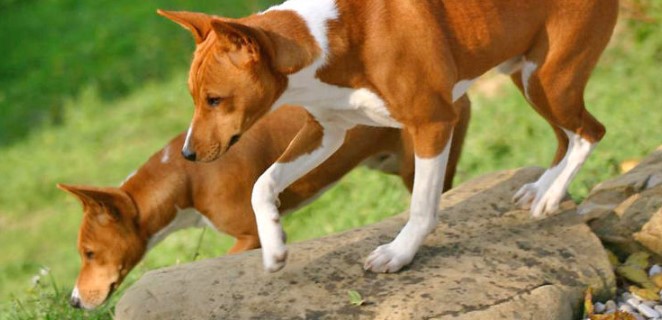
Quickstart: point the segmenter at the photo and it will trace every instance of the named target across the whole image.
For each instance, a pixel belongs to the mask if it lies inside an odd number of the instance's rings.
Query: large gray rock
[[[606,181],[597,185],[579,207],[579,211],[583,213],[590,227],[602,241],[607,246],[621,256],[626,256],[634,252],[646,249],[662,257],[662,244],[658,244],[655,239],[659,239],[658,234],[662,235],[662,217],[655,219],[651,219],[662,206],[662,150],[658,150],[646,158],[633,169],[625,174]],[[638,234],[638,239],[633,235]],[[645,241],[644,245],[639,240]],[[646,228],[642,230],[645,224]]]
[[[370,226],[323,238],[290,245],[288,265],[278,273],[269,274],[263,271],[259,250],[152,271],[127,290],[115,308],[117,319],[414,319],[570,319],[578,317],[583,293],[589,285],[597,296],[605,298],[613,293],[615,284],[610,264],[599,241],[577,215],[572,205],[565,204],[566,210],[560,214],[540,221],[530,220],[528,212],[514,209],[510,200],[514,192],[524,183],[534,181],[543,170],[530,168],[492,174],[464,184],[443,196],[439,226],[426,240],[412,264],[397,274],[376,274],[363,271],[362,260],[378,245],[391,240],[407,220],[403,214]],[[357,290],[366,302],[360,306],[351,305],[347,290]]]
[[[636,167],[624,174],[600,183],[593,188],[586,199],[582,203],[579,207],[579,212],[585,215],[589,218],[594,218],[608,213],[614,210],[622,203],[632,196],[657,186],[662,185],[662,145],[657,150],[640,162]]]

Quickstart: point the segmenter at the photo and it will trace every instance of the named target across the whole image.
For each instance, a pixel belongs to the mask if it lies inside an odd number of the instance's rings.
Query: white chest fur
[[[320,121],[341,121],[349,127],[359,124],[376,126],[401,128],[401,124],[391,117],[384,101],[375,93],[365,88],[357,89],[340,87],[324,83],[315,77],[315,71],[320,63],[316,63],[290,76],[287,90],[283,94],[273,106],[277,107],[283,104],[293,104],[302,105]]]

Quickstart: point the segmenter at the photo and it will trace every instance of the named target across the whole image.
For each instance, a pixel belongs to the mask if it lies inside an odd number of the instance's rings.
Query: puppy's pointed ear
[[[211,30],[211,24],[212,16],[202,13],[182,11],[166,11],[159,9],[157,11],[158,14],[167,18],[187,29],[192,33],[196,44],[203,42]]]
[[[127,193],[120,189],[109,187],[79,186],[61,184],[57,184],[57,187],[77,197],[83,205],[85,214],[96,214],[100,221],[105,221],[106,215],[115,220],[120,220],[123,218],[134,218],[137,214],[137,210],[135,205]],[[100,209],[105,207],[107,210]]]
[[[238,23],[215,18],[211,21],[211,25],[218,38],[218,43],[222,50],[226,52],[234,65],[238,67],[245,67],[260,59],[260,51],[257,33],[258,31],[248,26]]]

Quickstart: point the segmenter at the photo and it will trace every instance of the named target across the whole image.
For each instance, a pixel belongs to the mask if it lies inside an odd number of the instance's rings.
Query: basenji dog
[[[450,143],[459,115],[454,103],[480,75],[495,67],[508,74],[534,109],[548,121],[558,138],[557,152],[552,165],[536,182],[523,186],[513,197],[520,206],[528,207],[535,218],[556,211],[571,180],[605,133],[605,128],[585,108],[583,93],[590,74],[611,36],[618,12],[618,0],[551,0],[529,1],[471,0],[462,1],[338,0],[290,0],[262,12],[238,19],[215,17],[199,13],[158,11],[191,31],[197,43],[187,84],[196,106],[182,152],[190,160],[207,161],[215,159],[259,118],[284,103],[295,103],[307,109],[310,118],[283,155],[256,181],[251,198],[262,246],[264,268],[273,272],[284,267],[287,255],[277,204],[279,195],[286,187],[330,156],[342,145],[347,130],[359,124],[403,129],[411,135],[415,157],[415,173],[409,220],[392,242],[378,247],[366,259],[364,269],[376,272],[395,272],[411,262],[423,240],[435,227],[437,210],[449,155]]]
[[[305,111],[300,107],[285,106],[261,120],[230,150],[217,160],[210,163],[196,163],[187,161],[178,154],[186,138],[184,132],[173,139],[118,187],[78,186],[59,184],[58,187],[76,196],[83,204],[84,214],[79,232],[77,245],[82,265],[70,302],[74,306],[92,310],[103,303],[149,250],[169,234],[183,228],[210,225],[217,230],[235,238],[236,242],[229,252],[234,253],[261,247],[250,201],[252,187],[258,178],[283,152],[306,121]],[[293,184],[281,194],[281,207],[283,214],[311,200],[362,161],[367,162],[375,168],[400,175],[407,187],[412,188],[413,155],[403,147],[398,129],[361,126],[349,131],[345,143],[338,152],[315,170]],[[469,108],[469,101],[465,97],[464,108]]]

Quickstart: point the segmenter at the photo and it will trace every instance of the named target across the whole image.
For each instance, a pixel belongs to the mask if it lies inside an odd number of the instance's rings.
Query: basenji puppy
[[[230,150],[217,160],[210,163],[196,163],[184,160],[178,152],[183,146],[185,137],[183,133],[173,139],[123,182],[119,188],[109,187],[78,186],[59,184],[58,187],[76,196],[83,204],[84,214],[78,237],[78,250],[83,264],[70,301],[73,306],[92,309],[102,304],[142,258],[148,250],[171,233],[182,228],[211,225],[217,230],[235,238],[236,242],[229,252],[234,253],[260,247],[257,228],[250,201],[252,187],[257,179],[283,152],[306,121],[306,112],[299,107],[285,106],[261,120]],[[293,184],[280,195],[282,213],[290,211],[315,197],[363,160],[378,169],[399,175],[410,189],[413,182],[413,155],[403,147],[399,130],[361,126],[349,131],[345,143],[338,152],[315,170]],[[464,98],[463,106],[469,110],[468,99]]]
[[[403,129],[411,135],[415,157],[415,174],[409,221],[391,243],[380,246],[368,256],[363,268],[377,272],[394,272],[409,264],[426,236],[436,226],[436,215],[449,156],[450,143],[459,115],[455,102],[476,78],[495,67],[507,73],[536,111],[548,121],[558,138],[558,147],[552,166],[536,182],[523,186],[513,197],[519,205],[530,208],[533,217],[540,217],[556,210],[571,180],[605,132],[604,128],[585,108],[583,93],[590,74],[611,36],[618,12],[618,0],[550,0],[528,1],[472,0],[461,1],[341,0],[290,0],[262,12],[238,19],[215,17],[199,13],[158,11],[162,15],[192,31],[196,44],[188,85],[196,107],[182,153],[189,160],[209,161],[218,157],[258,119],[283,103],[295,103],[307,108],[309,119],[287,150],[256,182],[252,196],[262,247],[264,267],[269,271],[277,271],[285,265],[287,253],[277,205],[278,195],[290,184],[314,168],[340,148],[348,130],[359,124]]]

